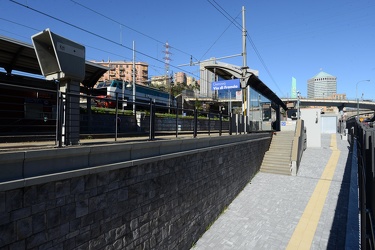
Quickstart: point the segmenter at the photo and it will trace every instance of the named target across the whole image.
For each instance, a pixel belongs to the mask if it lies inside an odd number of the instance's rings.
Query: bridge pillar
[[[340,113],[343,111],[344,107],[344,105],[339,105],[341,106],[337,106],[338,109]]]
[[[276,119],[275,123],[273,127],[274,130],[279,131],[280,131],[280,126],[281,118],[280,107],[281,106],[277,105],[275,110],[276,112]]]

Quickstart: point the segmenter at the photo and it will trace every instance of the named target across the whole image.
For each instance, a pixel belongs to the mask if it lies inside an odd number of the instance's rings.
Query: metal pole
[[[232,114],[232,105],[231,94],[231,90],[229,90],[229,99],[230,97],[229,101],[228,114],[228,116],[231,112]]]
[[[210,120],[211,116],[210,111],[209,109],[208,116],[208,135],[210,135]]]
[[[178,102],[176,102],[176,110],[175,108],[176,112],[176,125],[175,123],[176,127],[176,139],[178,136]]]
[[[243,63],[243,67],[247,67],[247,60],[246,43],[246,33],[245,16],[245,8],[246,7],[242,6],[242,49]]]
[[[153,131],[154,124],[153,121],[153,117],[154,109],[152,100],[150,97],[150,104],[149,102],[150,107],[149,124],[149,139],[151,142],[154,138]]]
[[[298,96],[297,103],[297,120],[301,119],[300,118],[300,93],[301,92],[297,91],[297,98]]]
[[[232,121],[233,123],[232,118],[233,120],[232,115],[234,114],[230,113],[229,116],[229,135],[232,135]]]
[[[133,70],[132,74],[133,90],[133,115],[137,114],[136,113],[136,101],[135,103],[136,99],[136,79],[135,70],[136,72],[135,65],[135,43],[133,40]]]
[[[246,32],[245,12],[245,8],[246,7],[242,6],[242,54],[243,58],[242,77],[242,81],[246,81],[247,69],[248,69],[247,64],[247,59],[246,42],[247,30]],[[246,113],[244,112],[245,110],[243,110],[243,115],[248,117],[249,116],[250,96],[250,88],[246,83],[242,84],[246,86],[246,91],[243,91],[242,98],[242,108],[245,109],[244,105],[245,97],[246,95]],[[244,122],[244,132],[246,132],[246,125]]]
[[[358,90],[357,92],[358,88],[358,84],[361,82],[370,82],[370,80],[362,80],[356,83],[356,93],[357,107],[357,117],[359,120],[359,99],[357,94]]]
[[[61,148],[63,144],[63,118],[64,120],[63,113],[64,113],[63,98],[62,92],[59,89],[58,94],[58,99],[59,97],[58,106],[58,118],[57,116],[58,122],[58,147]]]
[[[262,95],[258,94],[258,101],[259,117],[259,130],[261,130],[262,117],[261,102],[261,96]]]
[[[124,111],[124,99],[125,85],[123,78],[122,80],[122,111]]]
[[[222,112],[220,109],[219,120],[220,124],[219,125],[219,136],[223,135],[222,134]]]
[[[115,141],[117,141],[118,135],[118,119],[117,121],[118,117],[118,92],[115,93],[116,97],[116,102],[115,117]]]
[[[56,85],[57,89],[56,90],[56,119],[55,126],[56,124],[55,137],[55,146],[58,146],[59,134],[59,112],[60,106],[59,102],[60,94],[59,86],[59,82],[57,80]]]
[[[194,126],[193,137],[196,138],[197,136],[197,129],[198,131],[197,126],[198,121],[197,123],[198,112],[196,106],[194,109]]]

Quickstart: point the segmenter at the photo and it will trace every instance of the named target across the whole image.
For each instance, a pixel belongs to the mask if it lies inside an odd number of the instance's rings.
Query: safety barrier
[[[349,131],[349,140],[352,145],[356,144],[357,152],[358,177],[359,199],[360,227],[360,239],[361,249],[374,249],[375,243],[374,230],[374,226],[375,198],[375,166],[374,162],[375,156],[375,129],[365,124],[358,122],[355,117],[347,121],[347,127]]]

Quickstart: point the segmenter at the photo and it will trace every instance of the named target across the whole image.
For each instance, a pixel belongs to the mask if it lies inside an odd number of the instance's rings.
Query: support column
[[[63,102],[63,107],[60,108],[63,113],[62,130],[62,145],[76,145],[79,143],[80,127],[80,106],[79,99],[80,89],[80,85],[78,81],[68,79],[60,82],[60,91],[65,94],[65,99]]]

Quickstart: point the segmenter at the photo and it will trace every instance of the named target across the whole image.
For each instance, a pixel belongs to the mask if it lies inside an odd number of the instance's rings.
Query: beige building
[[[187,81],[186,74],[183,72],[178,72],[174,74],[174,82],[177,83],[186,83]]]
[[[193,85],[194,85],[196,81],[195,82],[195,78],[191,76],[187,76],[187,84],[188,86]]]
[[[165,75],[158,75],[160,76],[155,76],[151,77],[151,84],[154,85],[162,86],[162,85],[166,86],[170,84],[169,83],[173,80],[171,78]]]
[[[346,94],[339,94],[335,93],[337,94],[332,94],[332,97],[331,95],[330,99],[337,100],[346,100]]]
[[[119,79],[127,81],[132,83],[133,75],[132,76],[133,68],[133,62],[119,61],[111,61],[103,62],[105,61],[100,62],[92,61],[93,63],[101,65],[111,69],[105,73],[99,80],[100,81],[112,80]],[[143,62],[135,62],[135,78],[136,83],[141,84],[148,84],[148,64]]]

